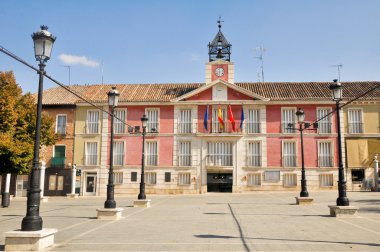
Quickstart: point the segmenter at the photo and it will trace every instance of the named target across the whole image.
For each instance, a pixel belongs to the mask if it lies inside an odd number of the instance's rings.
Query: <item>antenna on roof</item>
[[[259,53],[259,56],[257,57],[253,57],[259,59],[261,62],[261,73],[262,83],[266,82],[265,81],[264,78],[264,74],[263,59],[263,54],[266,50],[263,46],[260,46],[256,47],[255,51]]]
[[[69,78],[69,87],[71,84],[71,67],[72,66],[68,65],[63,66],[68,68]]]
[[[329,65],[329,67],[337,67],[338,73],[338,82],[340,82],[340,69],[341,69],[343,65],[341,64],[337,65]]]
[[[103,81],[103,68],[104,64],[103,63],[103,59],[101,62],[101,80],[102,86],[104,84]]]

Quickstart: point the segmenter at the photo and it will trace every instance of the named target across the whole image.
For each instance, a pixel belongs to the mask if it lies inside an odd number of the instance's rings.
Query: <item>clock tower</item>
[[[214,37],[213,41],[208,44],[209,50],[209,61],[206,65],[206,84],[218,79],[220,79],[230,83],[234,83],[234,65],[230,61],[231,49],[231,45],[226,39],[221,30],[221,23],[224,22],[219,19],[217,22],[219,30],[215,37]]]

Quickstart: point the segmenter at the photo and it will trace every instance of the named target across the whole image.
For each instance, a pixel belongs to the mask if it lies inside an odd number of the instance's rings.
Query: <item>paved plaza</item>
[[[199,195],[147,195],[152,201],[150,208],[139,208],[133,207],[134,196],[116,198],[118,206],[124,208],[123,219],[115,221],[96,220],[96,209],[103,207],[105,197],[83,197],[72,199],[60,197],[50,198],[48,202],[41,202],[41,213],[44,223],[44,228],[56,228],[55,245],[43,251],[380,251],[380,192],[349,192],[348,196],[352,205],[361,207],[356,218],[330,218],[328,205],[335,205],[337,191],[321,192],[309,192],[316,202],[312,205],[296,205],[294,196],[298,196],[298,192],[258,192],[239,194],[220,193]],[[20,228],[22,219],[25,215],[26,199],[13,199],[9,208],[0,208],[0,233]],[[4,239],[3,234],[0,239],[0,250],[4,250]]]

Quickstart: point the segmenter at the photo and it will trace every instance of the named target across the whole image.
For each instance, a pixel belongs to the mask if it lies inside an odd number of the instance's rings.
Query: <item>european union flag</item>
[[[207,105],[207,106],[204,117],[204,127],[207,132],[208,130],[208,117],[209,105]]]

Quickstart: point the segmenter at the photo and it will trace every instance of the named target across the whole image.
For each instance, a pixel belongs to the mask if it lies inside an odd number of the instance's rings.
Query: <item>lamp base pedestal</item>
[[[357,209],[358,211],[359,207],[353,206],[329,206],[330,210],[330,216],[333,217],[355,217],[356,213],[357,215]]]
[[[309,197],[295,197],[296,199],[296,204],[299,205],[308,205],[313,204],[314,200],[313,198]]]
[[[18,230],[6,232],[4,233],[5,239],[5,251],[39,251],[50,246],[54,244],[54,235],[57,231],[57,229],[43,229],[38,231],[24,231]]]
[[[134,200],[134,207],[141,207],[146,208],[150,207],[150,203],[152,201],[149,199],[145,199],[143,200]]]
[[[122,211],[125,209],[121,208],[99,208],[101,209],[96,209],[97,211],[97,219],[104,220],[118,220],[122,218]]]
[[[69,198],[78,198],[79,196],[79,194],[67,194],[66,197]]]

